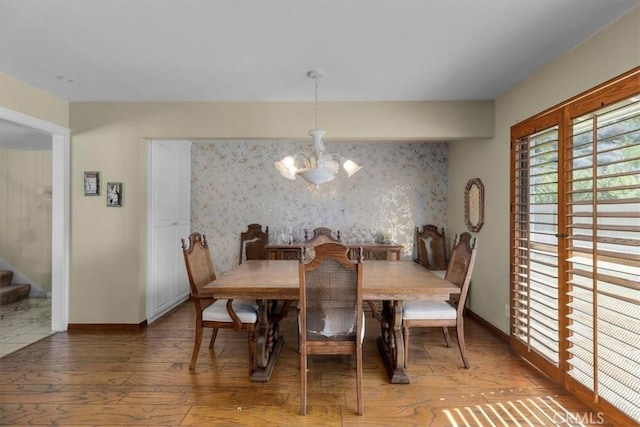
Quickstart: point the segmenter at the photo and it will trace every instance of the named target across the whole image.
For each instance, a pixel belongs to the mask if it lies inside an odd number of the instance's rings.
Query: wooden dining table
[[[279,333],[279,322],[287,316],[290,303],[299,299],[299,290],[298,261],[274,260],[251,260],[244,262],[230,271],[218,276],[216,280],[205,286],[205,291],[220,299],[257,299],[259,308],[258,323],[255,334],[255,370],[250,377],[252,381],[265,382],[269,380],[284,342]],[[452,294],[458,294],[461,290],[449,281],[443,279],[416,263],[405,261],[363,261],[363,298],[372,308],[373,316],[381,323],[381,334],[377,340],[379,350],[384,362],[390,382],[400,384],[410,382],[403,362],[405,349],[402,334],[402,308],[404,300],[448,300]],[[383,302],[380,310],[377,302]]]

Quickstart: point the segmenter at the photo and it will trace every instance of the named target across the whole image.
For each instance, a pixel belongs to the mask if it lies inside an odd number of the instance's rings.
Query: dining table
[[[377,345],[387,371],[390,382],[396,384],[406,384],[410,382],[404,363],[405,348],[402,335],[402,303],[407,300],[449,300],[452,295],[459,294],[460,290],[457,286],[416,263],[408,261],[398,261],[364,260],[363,265],[363,299],[371,307],[373,316],[380,322],[381,332],[377,340]],[[255,299],[258,304],[258,323],[255,333],[255,369],[251,376],[251,381],[268,382],[284,343],[283,337],[279,333],[279,323],[288,313],[290,304],[299,299],[299,261],[291,260],[248,260],[220,276],[203,288],[216,299]]]

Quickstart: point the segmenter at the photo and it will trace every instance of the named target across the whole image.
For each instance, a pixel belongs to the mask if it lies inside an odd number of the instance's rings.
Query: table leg
[[[390,382],[396,384],[408,384],[410,381],[404,366],[404,343],[402,335],[402,311],[403,301],[384,301],[381,317],[381,335],[377,341],[378,347],[385,365]]]
[[[255,369],[251,376],[251,381],[258,382],[268,382],[272,373],[281,350],[284,344],[284,340],[279,334],[279,321],[287,315],[289,302],[285,302],[282,309],[278,310],[278,301],[262,300],[258,300],[258,325],[255,335]]]

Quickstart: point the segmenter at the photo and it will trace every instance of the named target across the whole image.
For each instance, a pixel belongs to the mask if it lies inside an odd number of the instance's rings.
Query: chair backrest
[[[458,297],[457,305],[458,317],[462,314],[465,304],[474,265],[477,249],[477,239],[472,237],[467,231],[455,236],[451,258],[446,272],[445,279],[460,287],[461,291]]]
[[[332,229],[325,227],[318,227],[313,230],[313,236],[309,239],[305,239],[305,247],[312,247],[316,246],[320,244],[331,242],[338,242],[340,241],[332,236]]]
[[[214,270],[206,237],[195,231],[188,236],[189,245],[186,244],[185,239],[181,239],[185,264],[189,280],[192,295],[196,296],[201,294],[204,286],[216,279]]]
[[[344,245],[332,242],[315,245],[315,257],[310,260],[301,260],[299,268],[300,292],[299,306],[300,310],[300,329],[304,335],[306,341],[350,341],[355,339],[363,329],[362,320],[362,261],[354,262],[348,258],[348,248]]]
[[[243,260],[247,260],[266,259],[266,251],[265,247],[268,243],[269,229],[267,225],[265,233],[262,230],[262,226],[259,224],[249,224],[247,231],[241,232],[240,241],[239,264],[242,264]]]
[[[447,270],[446,245],[444,228],[438,229],[437,226],[429,224],[424,226],[422,232],[416,226],[416,239],[418,250],[418,259],[421,265],[426,268],[432,270]]]

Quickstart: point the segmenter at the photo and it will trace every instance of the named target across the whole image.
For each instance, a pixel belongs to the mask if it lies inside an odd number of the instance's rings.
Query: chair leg
[[[215,341],[217,336],[218,330],[218,328],[213,328],[212,331],[212,333],[209,345],[209,349],[213,349]]]
[[[199,352],[202,338],[203,330],[202,322],[198,319],[196,322],[196,327],[195,334],[193,351],[189,367],[189,370],[194,371]]]
[[[249,374],[250,376],[254,373],[255,369],[255,346],[254,341],[255,337],[254,330],[252,329],[248,329],[248,342],[249,364]]]
[[[409,328],[407,327],[403,327],[403,335],[404,351],[404,355],[403,366],[406,368],[408,365],[409,342]]]
[[[464,333],[464,324],[462,318],[459,318],[457,322],[456,329],[458,344],[463,362],[465,369],[469,369],[470,366],[467,357],[466,357]]]
[[[301,352],[300,365],[301,386],[300,405],[300,409],[301,415],[306,415],[307,411],[307,360],[306,349]]]
[[[298,337],[297,346],[297,350],[300,355],[301,351],[301,335],[300,316],[300,310],[298,307],[297,312],[297,332],[298,330],[297,339]]]
[[[364,414],[363,389],[363,383],[362,360],[362,347],[358,346],[356,350],[356,369],[357,391],[357,412],[359,416]]]
[[[443,328],[442,326],[443,333],[446,343],[447,347],[451,348],[451,343],[449,334],[448,329],[448,327],[444,326]]]

